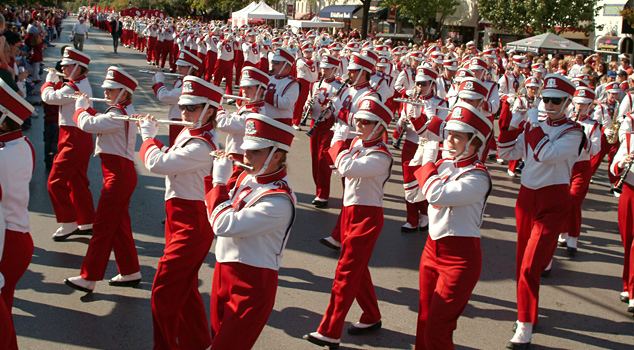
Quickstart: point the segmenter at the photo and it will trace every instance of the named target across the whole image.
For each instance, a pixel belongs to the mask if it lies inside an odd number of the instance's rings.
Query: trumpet
[[[158,124],[169,125],[191,127],[195,124],[191,122],[177,120],[155,119]],[[121,120],[135,122],[143,121],[142,115],[138,114],[134,114],[130,116],[126,115],[121,115],[111,116],[111,118],[117,120]]]
[[[167,76],[171,76],[181,78],[183,77],[183,75],[176,73],[164,72],[160,72]],[[142,69],[140,69],[139,72],[141,73],[145,73],[154,75],[155,74],[160,71],[154,71]]]
[[[103,102],[107,103],[111,101],[110,100],[105,98],[89,97],[88,98],[89,100],[95,102]],[[61,97],[68,98],[77,99],[81,97],[81,96],[82,95],[78,94],[73,95],[65,94]]]
[[[413,99],[395,98],[394,101],[395,102],[403,103],[418,106],[425,106],[425,104],[421,101]],[[439,110],[450,110],[450,108],[439,106],[434,107]]]
[[[244,169],[252,171],[254,169],[252,166],[248,165],[236,160],[231,159],[231,160],[233,163],[235,165]],[[209,154],[215,158],[221,158],[223,157],[216,152],[218,151],[214,151]]]

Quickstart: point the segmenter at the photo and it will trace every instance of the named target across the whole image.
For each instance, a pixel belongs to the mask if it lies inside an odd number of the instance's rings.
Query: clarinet
[[[621,192],[625,182],[625,180],[634,162],[634,161],[629,161],[625,167],[618,181],[615,186],[615,188],[619,193]]]
[[[392,146],[396,149],[400,149],[401,144],[404,137],[407,131],[407,123],[411,117],[411,113],[413,112],[414,108],[415,107],[411,107],[410,111],[407,116],[406,121],[402,127],[403,129],[399,134],[398,138],[394,141],[393,140]],[[415,101],[419,99],[420,95],[420,93],[419,92],[413,100],[411,101]],[[398,120],[397,123],[396,127],[398,127]]]
[[[338,97],[339,95],[347,85],[351,79],[347,79],[347,80],[343,82],[341,86],[337,89],[331,98],[329,98],[327,104],[321,112],[318,118],[314,120],[314,124],[305,134],[311,138],[317,126],[325,120],[327,115],[332,112],[333,102],[334,98]]]
[[[313,94],[313,95],[306,105],[305,104],[300,124],[302,126],[306,126],[307,121],[312,112],[315,101],[317,95]],[[323,78],[319,81],[318,85],[318,89],[320,87],[323,80]]]

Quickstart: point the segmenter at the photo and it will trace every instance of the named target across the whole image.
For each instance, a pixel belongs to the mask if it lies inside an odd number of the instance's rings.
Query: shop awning
[[[353,14],[363,6],[360,5],[330,5],[332,6],[327,6],[320,10],[319,15],[320,18],[328,18],[345,19],[349,19],[353,18]]]
[[[376,19],[383,20],[387,19],[388,12],[388,8],[386,7],[379,7],[371,6],[369,10],[369,17],[372,18]]]

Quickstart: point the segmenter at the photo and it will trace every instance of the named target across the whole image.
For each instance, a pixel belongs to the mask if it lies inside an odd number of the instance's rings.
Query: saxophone
[[[615,108],[612,117],[613,122],[610,128],[613,131],[610,137],[607,137],[606,140],[608,144],[616,144],[618,141],[619,136],[618,134],[620,127],[621,123],[621,119],[617,118],[618,108]]]

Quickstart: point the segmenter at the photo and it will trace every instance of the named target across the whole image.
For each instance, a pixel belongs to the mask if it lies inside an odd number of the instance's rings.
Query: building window
[[[625,4],[616,5],[612,4],[607,4],[609,5],[604,5],[603,10],[603,16],[621,16],[620,13],[623,8]]]

